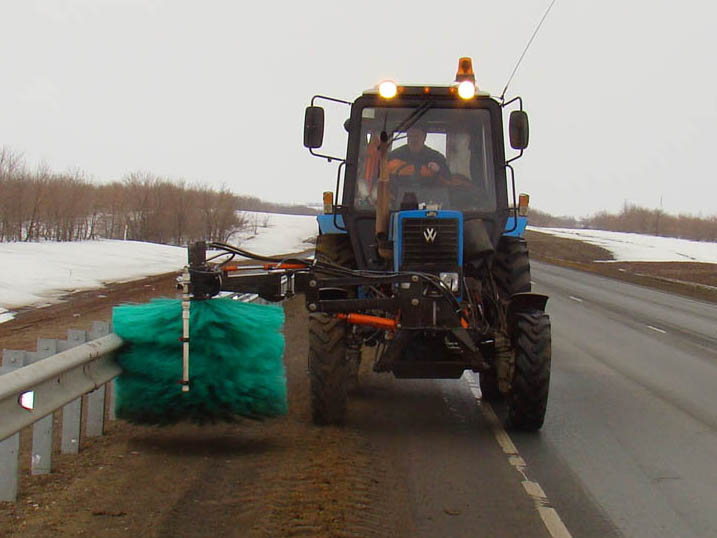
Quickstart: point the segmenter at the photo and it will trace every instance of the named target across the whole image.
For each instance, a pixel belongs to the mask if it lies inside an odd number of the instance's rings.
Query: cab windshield
[[[361,210],[375,207],[380,164],[379,143],[381,132],[385,131],[391,139],[388,156],[388,172],[390,179],[390,209],[451,209],[465,211],[494,211],[496,204],[493,153],[489,111],[481,109],[450,109],[430,108],[421,113],[411,108],[364,108],[362,112],[361,133],[355,197],[355,206]]]

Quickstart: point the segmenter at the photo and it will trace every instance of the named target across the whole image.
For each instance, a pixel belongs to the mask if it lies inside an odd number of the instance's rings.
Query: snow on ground
[[[180,269],[186,262],[186,248],[132,241],[99,240],[78,242],[0,243],[0,308],[16,308],[25,305],[50,302],[59,296],[74,291],[99,288],[108,282],[121,282]]]
[[[613,254],[615,261],[650,262],[692,262],[717,263],[717,242],[703,242],[630,233],[603,231],[599,230],[527,227],[531,230],[566,238],[579,240],[605,248]]]
[[[300,252],[312,247],[314,238],[318,233],[317,221],[315,216],[289,215],[255,212],[243,212],[250,226],[230,239],[229,243],[239,245],[244,249],[257,254],[272,256]]]
[[[58,297],[76,291],[103,287],[106,283],[127,281],[173,271],[179,272],[186,263],[187,255],[185,248],[158,244],[129,241],[106,240],[76,242],[0,243],[0,324],[13,318],[12,310],[29,305],[43,305],[56,301]],[[255,213],[247,213],[249,220],[257,219],[257,227],[242,236],[232,238],[231,243],[256,253],[267,255],[293,253],[305,250],[311,246],[304,242],[317,234],[316,217]]]

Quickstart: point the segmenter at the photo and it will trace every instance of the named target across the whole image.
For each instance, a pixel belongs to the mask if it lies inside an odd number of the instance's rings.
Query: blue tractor
[[[507,398],[510,421],[514,427],[534,431],[543,425],[548,395],[551,353],[549,316],[544,312],[547,297],[532,293],[527,243],[523,238],[527,195],[517,203],[511,161],[521,156],[528,143],[528,121],[519,98],[504,103],[477,89],[470,59],[461,57],[455,82],[444,86],[401,86],[389,81],[365,92],[349,106],[347,158],[341,161],[343,188],[336,200],[325,199],[325,214],[320,216],[315,259],[328,266],[306,285],[306,300],[310,315],[310,346],[309,367],[315,423],[341,423],[346,409],[348,392],[357,382],[357,371],[365,346],[375,346],[374,372],[391,372],[399,378],[460,378],[466,369],[480,373],[480,385],[484,400]],[[331,158],[320,153],[324,129],[324,110],[316,104],[327,97],[315,96],[305,114],[304,145],[316,156]],[[507,160],[504,149],[503,110],[516,103],[520,107],[509,114],[509,141],[517,154]]]

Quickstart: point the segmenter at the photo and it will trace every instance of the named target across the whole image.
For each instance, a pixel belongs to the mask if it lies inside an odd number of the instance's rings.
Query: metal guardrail
[[[104,431],[106,385],[123,372],[114,359],[114,354],[124,343],[118,335],[109,332],[109,323],[96,321],[92,331],[69,330],[67,340],[38,339],[37,352],[4,350],[0,370],[0,501],[15,501],[17,497],[19,468],[20,430],[33,424],[31,474],[45,474],[51,472],[54,412],[62,408],[62,424],[61,453],[79,453],[82,410],[82,396],[87,394],[87,402],[85,436],[90,437],[101,436]],[[236,297],[243,302],[264,302],[253,294],[243,294]],[[32,394],[32,406],[23,406],[23,395]],[[112,397],[110,399],[110,418],[114,418]]]
[[[62,408],[61,452],[67,454],[79,453],[83,400],[82,395],[86,394],[85,435],[90,438],[102,435],[104,430],[106,383],[122,371],[113,359],[113,352],[122,345],[122,341],[116,334],[109,334],[109,323],[95,322],[92,331],[69,330],[67,340],[38,339],[37,352],[4,350],[0,370],[0,474],[0,501],[15,501],[17,496],[19,470],[20,430],[33,423],[31,474],[45,474],[51,471],[54,433],[54,411]],[[31,395],[32,406],[24,400]]]
[[[34,423],[83,394],[96,390],[121,373],[121,369],[114,360],[113,352],[119,349],[123,343],[122,339],[113,333],[10,372],[0,377],[0,415],[2,419],[0,426],[0,440],[4,440],[21,429]],[[31,409],[23,407],[20,400],[22,394],[33,392],[33,404]]]

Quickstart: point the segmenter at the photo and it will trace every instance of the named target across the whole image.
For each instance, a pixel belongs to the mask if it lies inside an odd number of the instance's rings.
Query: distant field
[[[612,253],[603,248],[572,239],[562,238],[528,229],[526,233],[531,259],[591,272],[634,283],[711,302],[717,302],[717,265],[709,263],[681,262],[621,262],[603,263],[613,259]]]

